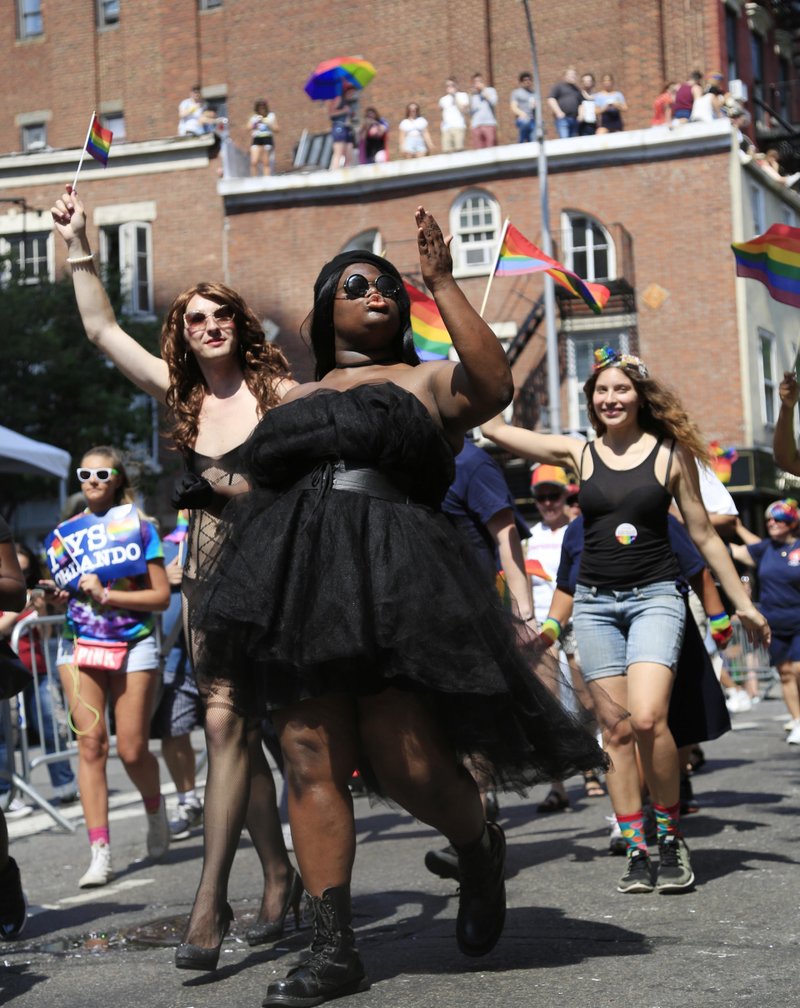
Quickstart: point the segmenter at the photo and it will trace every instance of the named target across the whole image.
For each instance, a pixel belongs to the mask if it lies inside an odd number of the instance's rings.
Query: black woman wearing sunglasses
[[[78,743],[78,786],[90,843],[91,863],[77,884],[83,889],[106,885],[113,877],[110,844],[107,769],[109,742],[106,708],[110,703],[116,728],[117,752],[129,777],[142,796],[147,816],[147,851],[152,860],[160,860],[168,851],[170,836],[157,759],[149,749],[149,724],[158,688],[158,656],[154,635],[155,613],[165,610],[170,599],[160,538],[154,524],[140,515],[141,537],[146,573],[103,584],[96,573],[83,573],[78,584],[78,594],[58,592],[59,601],[69,601],[56,661]],[[87,504],[86,512],[100,517],[115,506],[134,503],[133,491],[120,452],[111,446],[98,446],[86,452],[76,472]],[[83,640],[114,651],[115,662],[98,659],[99,647],[78,647]]]
[[[467,755],[499,786],[512,787],[551,777],[555,768],[600,766],[599,748],[559,707],[543,683],[531,675],[497,596],[440,510],[466,430],[506,405],[514,390],[505,352],[454,281],[449,246],[432,216],[420,206],[415,213],[420,267],[461,360],[419,363],[412,345],[409,298],[396,266],[363,249],[341,253],[323,267],[314,285],[314,308],[304,325],[316,359],[316,382],[296,387],[260,422],[245,450],[254,488],[225,511],[230,528],[197,614],[206,632],[200,662],[251,670],[259,682],[280,738],[289,787],[289,811],[296,854],[313,911],[314,937],[309,958],[268,989],[263,1005],[315,1005],[366,986],[351,927],[350,883],[355,851],[353,804],[347,785],[356,765],[368,786],[442,832],[457,851],[461,884],[456,932],[459,949],[469,957],[488,954],[501,934],[505,917],[504,837],[499,825],[485,822],[478,788],[460,760]]]
[[[86,232],[86,213],[78,196],[69,187],[52,209],[55,228],[66,242],[78,307],[88,337],[141,389],[166,405],[172,420],[172,440],[185,457],[189,470],[176,505],[192,509],[182,585],[185,621],[191,610],[198,577],[212,562],[219,545],[221,508],[231,497],[249,490],[241,460],[242,439],[293,383],[281,350],[267,342],[260,322],[238,293],[219,283],[201,283],[181,293],[171,305],[162,329],[162,359],[150,354],[120,328],[95,268]],[[265,887],[259,917],[247,933],[248,943],[259,944],[279,938],[290,906],[297,912],[302,886],[287,856],[276,806],[273,778],[262,749],[258,723],[237,704],[224,668],[217,668],[199,685],[206,707],[205,733],[210,763],[205,792],[203,873],[182,944],[176,952],[176,966],[187,969],[214,970],[232,914],[226,900],[228,878],[245,818],[264,871]],[[186,634],[193,660],[198,646],[195,632]]]

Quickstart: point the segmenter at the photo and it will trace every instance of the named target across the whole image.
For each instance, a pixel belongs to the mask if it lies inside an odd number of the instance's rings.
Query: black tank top
[[[593,444],[589,444],[594,470],[589,478],[581,480],[579,500],[584,519],[584,544],[578,578],[578,584],[609,590],[625,590],[675,578],[678,572],[676,561],[668,540],[667,515],[672,496],[655,476],[655,463],[661,443],[660,439],[653,450],[638,466],[628,470],[612,470],[601,460]],[[673,449],[671,448],[666,477],[668,483]]]

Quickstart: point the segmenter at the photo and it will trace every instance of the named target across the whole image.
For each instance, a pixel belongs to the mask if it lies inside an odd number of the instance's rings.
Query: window
[[[100,28],[118,25],[120,18],[120,0],[96,0],[96,6],[97,26]]]
[[[625,329],[604,329],[595,333],[569,334],[567,341],[567,373],[568,421],[570,429],[577,431],[588,431],[590,427],[583,390],[583,385],[591,373],[594,363],[594,350],[603,345],[608,345],[624,353],[630,352],[629,330]]]
[[[361,232],[348,241],[340,251],[361,250],[365,250],[381,256],[384,251],[384,245],[380,230],[373,228]]]
[[[614,278],[616,274],[615,253],[613,242],[608,232],[596,219],[583,214],[567,211],[562,214],[562,229],[563,263],[585,280],[594,281],[602,281]]]
[[[725,25],[727,57],[727,81],[739,79],[738,62],[738,18],[736,12],[726,7],[725,12]]]
[[[759,359],[762,396],[762,413],[764,424],[770,427],[774,426],[778,408],[778,382],[776,378],[775,345],[775,335],[759,327],[758,333],[759,345]]]
[[[44,150],[47,146],[46,127],[46,123],[35,123],[21,126],[21,143],[23,152],[33,152]]]
[[[223,0],[198,0],[198,6],[199,10],[208,10],[220,7],[222,6]]]
[[[151,315],[153,311],[152,248],[151,224],[143,222],[131,221],[119,225],[102,227],[100,231],[100,252],[103,265],[110,270],[119,272],[121,285],[125,295],[126,310],[134,315]]]
[[[754,32],[751,35],[751,55],[753,86],[752,96],[753,100],[753,109],[756,123],[761,126],[765,126],[765,114],[760,102],[764,101],[764,43],[761,36]]]
[[[28,284],[37,284],[46,279],[53,279],[52,236],[46,231],[4,236],[0,241],[0,255],[2,259],[0,266],[0,276],[3,286],[11,281],[19,281]]]
[[[43,34],[43,22],[41,8],[41,0],[17,0],[18,28],[18,38],[23,39],[39,36]]]
[[[757,184],[751,183],[749,187],[750,191],[750,200],[754,234],[762,234],[765,229],[765,211],[764,190]]]
[[[475,190],[464,194],[455,201],[450,212],[450,229],[454,236],[453,247],[454,267],[456,276],[489,274],[497,252],[497,243],[500,231],[500,216],[497,201],[485,194]]]
[[[121,110],[100,114],[101,124],[113,133],[114,141],[118,142],[126,139],[126,128],[124,114]]]

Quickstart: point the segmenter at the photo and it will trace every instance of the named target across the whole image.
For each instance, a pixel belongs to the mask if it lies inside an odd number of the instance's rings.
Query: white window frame
[[[120,279],[126,311],[133,316],[152,318],[154,313],[152,234],[152,225],[148,222],[134,220],[121,223],[117,225],[103,225],[100,229],[100,254],[102,263],[108,266],[109,252],[109,232],[118,229]],[[137,238],[141,231],[145,237],[145,248],[144,263],[137,254],[138,245]],[[140,289],[143,279],[146,290],[144,304],[140,298]],[[145,276],[140,275],[143,267]]]
[[[461,194],[453,203],[450,210],[450,232],[454,236],[451,248],[454,264],[454,276],[461,277],[489,275],[495,260],[502,227],[499,202],[482,189],[471,189]],[[489,212],[490,220],[488,224],[481,222],[464,226],[461,219],[463,208],[472,201],[485,201],[485,207]],[[467,255],[480,255],[479,261],[467,262]],[[472,241],[469,236],[475,236],[489,233],[489,237],[476,238]]]
[[[198,9],[201,11],[211,10],[219,8],[223,6],[223,0],[198,0]]]
[[[594,434],[583,399],[583,386],[590,373],[579,375],[577,368],[577,344],[584,345],[588,344],[594,348],[607,344],[619,349],[623,353],[630,353],[630,330],[627,326],[611,329],[607,328],[595,331],[567,333],[566,349],[567,353],[567,373],[566,380],[568,412],[568,423],[570,430],[584,433],[591,438]],[[582,411],[586,416],[581,416]]]
[[[113,134],[115,143],[126,140],[126,128],[124,110],[120,109],[113,111],[102,112],[99,117],[103,127],[110,130]]]
[[[341,251],[362,250],[366,250],[378,255],[383,255],[385,249],[385,245],[382,234],[379,228],[367,228],[355,235],[342,247]]]
[[[561,260],[568,269],[575,271],[574,262],[575,251],[585,251],[587,264],[586,275],[580,278],[591,282],[612,280],[616,278],[617,273],[615,244],[609,232],[601,222],[590,214],[579,210],[564,210],[561,215],[561,227],[562,241]],[[607,261],[607,276],[597,275],[594,259],[596,250],[604,249]],[[580,218],[586,221],[580,244],[575,240],[576,236],[575,221]],[[601,245],[595,242],[592,229],[594,225],[602,234],[605,244]]]
[[[21,145],[23,152],[30,153],[46,150],[48,146],[47,141],[47,123],[45,121],[24,124],[20,127]],[[37,131],[41,131],[42,140],[33,140],[32,137]]]
[[[44,278],[53,283],[55,276],[55,262],[53,234],[46,231],[34,230],[26,233],[20,232],[3,235],[0,239],[0,255],[2,262],[0,269],[0,286],[4,287],[14,280],[11,258],[19,271],[18,276],[22,276],[24,272],[24,265],[30,263],[37,267],[31,274],[26,276],[23,282],[27,285],[38,285]],[[35,239],[44,240],[44,254],[30,258],[26,256],[23,264],[20,254],[23,241]],[[17,252],[13,254],[15,245]]]
[[[17,35],[20,40],[41,37],[44,33],[43,18],[41,0],[35,6],[34,10],[25,10],[26,6],[27,0],[16,0],[17,14]],[[29,24],[33,24],[39,30],[29,30]]]
[[[773,430],[780,405],[778,393],[776,339],[775,334],[762,327],[758,327],[758,362],[762,419],[765,428]],[[765,343],[769,349],[769,361],[770,375],[765,374],[764,363],[764,349]]]

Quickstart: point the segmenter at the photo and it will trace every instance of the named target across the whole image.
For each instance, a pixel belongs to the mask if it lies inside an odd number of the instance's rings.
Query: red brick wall
[[[521,70],[532,67],[523,7],[508,0],[459,0],[458,4],[402,2],[387,6],[354,5],[349,8],[317,0],[301,4],[279,0],[226,0],[221,8],[198,13],[196,0],[139,0],[122,3],[120,25],[97,32],[92,1],[70,5],[68,17],[54,0],[42,0],[45,36],[26,42],[16,41],[14,17],[6,16],[0,27],[0,92],[5,98],[0,119],[0,152],[20,149],[15,113],[52,109],[47,139],[53,147],[79,147],[93,106],[121,100],[130,141],[175,134],[178,104],[194,82],[227,86],[232,135],[239,146],[248,146],[246,124],[256,98],[266,97],[279,118],[278,168],[289,167],[292,148],[303,128],[321,132],[329,124],[323,107],[308,100],[302,88],[318,61],[337,55],[361,54],[373,61],[379,73],[364,95],[396,127],[409,100],[419,101],[438,139],[438,102],[446,75],[455,74],[465,88],[473,71],[482,71],[499,90],[500,142],[512,142],[516,135],[507,100]],[[544,95],[572,63],[580,72],[611,73],[628,100],[627,126],[648,126],[653,102],[665,79],[681,80],[695,67],[705,70],[723,67],[720,0],[584,0],[577,17],[565,18],[562,6],[531,0]],[[742,47],[742,66],[749,66],[749,53]],[[10,13],[13,0],[5,0],[3,7]],[[391,138],[392,155],[397,149],[396,135]]]

